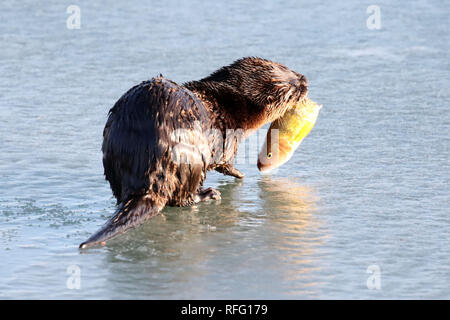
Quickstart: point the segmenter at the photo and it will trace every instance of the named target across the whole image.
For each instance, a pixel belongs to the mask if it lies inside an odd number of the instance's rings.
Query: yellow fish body
[[[258,169],[261,171],[269,171],[280,166],[289,160],[295,151],[314,126],[316,122],[319,112],[322,106],[307,98],[302,101],[302,102],[287,110],[283,116],[271,123],[263,146],[258,157]]]

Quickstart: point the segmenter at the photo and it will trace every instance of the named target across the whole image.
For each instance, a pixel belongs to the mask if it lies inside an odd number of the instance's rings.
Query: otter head
[[[185,86],[201,96],[201,100],[208,100],[220,112],[224,111],[227,115],[226,117],[232,118],[235,128],[240,128],[249,133],[259,128],[265,124],[273,121],[280,117],[290,108],[306,97],[308,89],[308,82],[305,76],[291,70],[284,65],[261,58],[247,57],[238,60],[228,66],[223,67],[202,80],[189,82]]]
[[[291,70],[282,64],[259,58],[244,58],[239,60],[227,67],[229,74],[229,82],[249,101],[248,106],[249,117],[246,119],[248,128],[257,129],[267,123],[272,122],[279,118],[289,109],[297,104],[306,97],[308,90],[308,81],[305,76]]]

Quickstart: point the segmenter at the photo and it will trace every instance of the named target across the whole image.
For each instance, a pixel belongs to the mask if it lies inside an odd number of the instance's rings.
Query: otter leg
[[[217,171],[224,174],[224,175],[228,175],[241,179],[244,177],[244,174],[230,164],[225,164],[227,165],[220,166],[215,169]]]
[[[195,198],[195,201],[196,203],[205,201],[210,200],[219,200],[221,199],[221,195],[219,191],[213,188],[210,187],[205,189],[201,188],[197,194]]]

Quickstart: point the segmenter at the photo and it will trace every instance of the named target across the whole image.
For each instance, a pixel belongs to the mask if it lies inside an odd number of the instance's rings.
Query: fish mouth
[[[266,172],[264,173],[270,172],[273,168],[272,166],[268,165],[261,164],[263,163],[258,159],[257,164],[258,170],[261,172]]]

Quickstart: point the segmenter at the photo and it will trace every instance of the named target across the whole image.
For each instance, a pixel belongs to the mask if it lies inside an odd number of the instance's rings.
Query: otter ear
[[[307,79],[304,75],[300,75],[299,73],[299,77],[296,80],[294,85],[301,98],[306,97],[306,96],[308,92],[308,86],[309,84]]]

